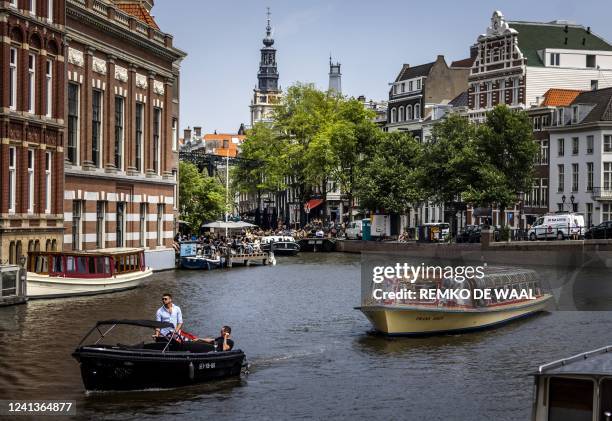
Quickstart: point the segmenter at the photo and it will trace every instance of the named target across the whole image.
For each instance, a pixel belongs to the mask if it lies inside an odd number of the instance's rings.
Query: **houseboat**
[[[535,379],[534,383],[535,391],[532,412],[532,421],[558,421],[571,420],[612,421],[612,345],[556,361],[540,366],[534,375]]]
[[[56,298],[70,296],[90,295],[114,292],[137,287],[152,274],[152,270],[145,265],[144,249],[138,248],[117,248],[91,251],[62,252],[40,251],[29,252],[27,265],[28,273],[28,295],[29,299],[46,298]]]
[[[362,305],[356,308],[363,312],[372,324],[377,332],[388,335],[404,335],[411,336],[457,333],[493,327],[543,311],[552,297],[545,289],[534,271],[528,269],[499,268],[487,268],[482,278],[465,279],[458,277],[442,277],[435,279],[418,279],[414,282],[403,279],[392,279],[380,285],[374,283],[369,295],[364,295]],[[487,290],[491,291],[489,298],[479,298]],[[392,292],[392,294],[382,298],[382,292]],[[393,295],[400,298],[388,299]],[[380,289],[375,293],[376,288]]]
[[[261,250],[265,252],[270,252],[273,244],[274,255],[296,255],[300,250],[300,246],[295,240],[292,236],[276,235],[278,236],[265,236],[261,238]]]

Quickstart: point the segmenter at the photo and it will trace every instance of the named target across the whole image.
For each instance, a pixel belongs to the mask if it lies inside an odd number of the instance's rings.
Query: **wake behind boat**
[[[144,249],[138,248],[118,248],[116,249],[104,249],[92,251],[72,252],[35,251],[28,253],[27,294],[30,299],[42,298],[54,298],[70,296],[90,295],[114,292],[137,287],[152,274],[152,270],[145,265]]]
[[[91,391],[122,390],[134,390],[156,388],[166,388],[190,385],[217,379],[240,376],[245,359],[245,355],[240,349],[216,352],[212,344],[179,340],[173,334],[171,338],[162,337],[157,341],[151,341],[151,329],[173,328],[172,323],[143,320],[109,320],[98,322],[83,338],[72,355],[80,363],[81,375],[85,389]],[[146,328],[146,333],[140,336],[149,340],[136,342],[138,335],[134,335],[133,329],[119,331],[123,326]],[[131,343],[112,342],[112,344],[101,343],[112,332]],[[84,345],[85,340],[96,330],[100,336],[95,342]]]

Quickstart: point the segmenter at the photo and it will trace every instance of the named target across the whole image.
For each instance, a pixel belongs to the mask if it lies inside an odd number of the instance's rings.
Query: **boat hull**
[[[317,252],[321,251],[326,252],[330,252],[335,251],[335,241],[331,239],[325,238],[320,238],[311,237],[307,238],[304,238],[299,241],[300,250],[307,252]]]
[[[72,355],[80,362],[81,375],[85,389],[89,391],[134,390],[157,388],[168,388],[184,386],[220,379],[240,376],[241,370],[245,357],[244,353],[240,350],[214,353],[214,352],[196,354],[190,353],[175,353],[169,352],[164,355],[141,352],[101,349],[78,350]]]
[[[27,293],[29,299],[59,298],[73,296],[81,296],[101,294],[116,292],[135,288],[141,285],[152,273],[152,269],[148,268],[143,271],[134,272],[103,278],[84,278],[52,277],[35,273],[28,272],[27,283]]]
[[[300,246],[298,243],[290,242],[278,242],[274,244],[274,254],[279,255],[292,256],[297,254],[300,250]],[[262,251],[266,252],[270,252],[270,244],[266,244],[261,246]]]
[[[431,335],[466,332],[490,328],[521,318],[528,317],[544,310],[551,295],[546,295],[532,301],[470,311],[463,311],[454,309],[398,306],[366,306],[358,307],[366,316],[370,320],[376,331],[387,335],[414,336]]]
[[[210,270],[218,268],[221,266],[221,260],[214,260],[202,258],[192,257],[182,257],[180,260],[180,266],[182,269],[199,270]]]

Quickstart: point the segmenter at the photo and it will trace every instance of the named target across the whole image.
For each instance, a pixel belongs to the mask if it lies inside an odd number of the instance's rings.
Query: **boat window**
[[[605,412],[612,412],[612,378],[606,378],[601,381],[600,390],[600,420],[606,420]]]
[[[18,271],[9,270],[11,271],[4,271],[0,272],[0,292],[1,292],[0,296],[10,296],[17,295],[17,279]]]
[[[64,270],[63,265],[63,261],[62,256],[56,255],[55,256],[51,256],[52,268],[51,272],[58,273],[62,273]]]
[[[66,272],[75,272],[76,263],[75,262],[75,257],[73,256],[66,256]]]
[[[556,378],[554,377],[549,379],[549,408],[548,419],[551,421],[559,420],[572,421],[591,421],[593,418],[593,402],[594,384],[591,380],[564,378]]]
[[[37,273],[48,273],[48,257],[50,256],[44,255],[37,255],[36,258],[35,263],[36,261],[36,266],[34,272]]]

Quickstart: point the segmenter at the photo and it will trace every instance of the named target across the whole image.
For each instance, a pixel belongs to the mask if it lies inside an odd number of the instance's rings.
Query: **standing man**
[[[156,320],[162,322],[168,322],[172,324],[175,332],[179,332],[183,324],[182,313],[180,307],[172,303],[172,295],[166,292],[162,297],[162,301],[163,305],[157,311],[156,316]],[[169,328],[155,329],[155,336],[166,336],[173,331]]]

